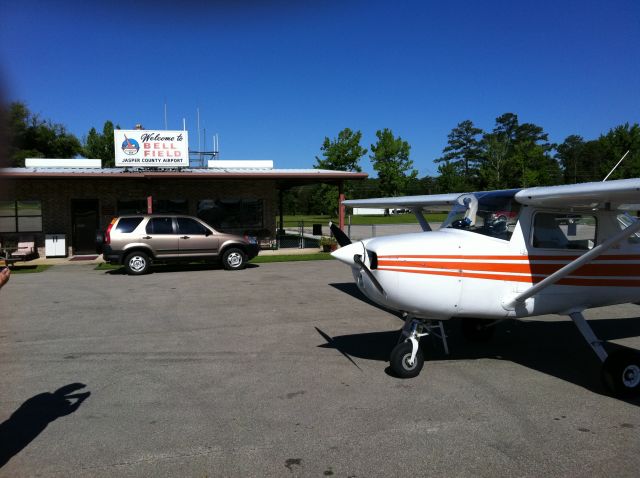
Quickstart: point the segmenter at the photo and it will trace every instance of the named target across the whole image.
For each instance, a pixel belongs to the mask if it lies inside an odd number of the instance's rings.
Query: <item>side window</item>
[[[178,228],[179,234],[192,235],[204,235],[207,233],[207,229],[202,225],[198,222],[190,218],[178,217],[177,220],[178,224]]]
[[[538,248],[564,249],[579,250],[588,250],[594,247],[596,240],[596,219],[593,215],[538,213],[534,218],[533,238],[532,245]]]
[[[146,227],[146,232],[149,234],[173,234],[172,217],[159,217],[157,218],[152,218],[149,222]]]
[[[134,217],[130,218],[121,218],[118,222],[116,227],[116,231],[122,233],[130,233],[134,231],[138,225],[142,222],[143,218],[141,217]]]

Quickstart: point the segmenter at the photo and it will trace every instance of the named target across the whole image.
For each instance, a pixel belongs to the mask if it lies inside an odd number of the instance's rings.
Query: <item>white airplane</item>
[[[564,314],[569,316],[602,362],[604,382],[615,395],[632,396],[640,392],[640,353],[624,347],[608,353],[583,316],[583,311],[588,308],[640,301],[640,220],[628,213],[640,210],[640,178],[606,182],[507,190],[344,201],[350,207],[411,209],[424,232],[379,237],[353,242],[334,224],[331,229],[341,247],[332,255],[351,267],[358,288],[370,299],[386,308],[401,312],[406,319],[399,342],[390,355],[391,369],[402,378],[417,377],[425,361],[418,339],[431,333],[441,336],[448,352],[441,320],[463,318],[463,333],[468,337],[481,340],[490,338],[493,325],[505,319],[515,319],[547,314]],[[432,230],[422,211],[451,210],[439,230]]]

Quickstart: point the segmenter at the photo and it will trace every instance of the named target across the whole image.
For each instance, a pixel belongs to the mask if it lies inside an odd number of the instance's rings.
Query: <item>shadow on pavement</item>
[[[453,319],[443,322],[451,355],[445,355],[441,341],[432,336],[422,338],[421,343],[426,360],[471,360],[484,359],[507,360],[578,385],[598,394],[609,395],[603,385],[600,376],[602,365],[571,320],[562,321],[508,320],[497,325],[493,339],[484,343],[468,342],[461,334],[461,319]],[[332,337],[326,330],[320,334],[327,341],[317,347],[334,348],[345,356],[380,361],[388,361],[391,351],[398,341],[400,324],[397,330],[359,333]],[[640,336],[640,317],[591,320],[590,324],[598,338],[606,341]],[[335,288],[366,302],[371,303],[354,285],[352,289],[345,284],[330,284]],[[609,352],[622,346],[607,342],[606,347]],[[629,403],[640,405],[640,399],[631,399]]]
[[[164,273],[186,271],[195,271],[218,270],[225,270],[220,264],[214,263],[198,263],[196,264],[164,264],[152,265],[149,273]],[[115,269],[105,270],[105,274],[114,275],[127,275],[124,266]],[[251,263],[246,263],[246,269],[250,269],[259,267],[259,265]]]
[[[0,468],[6,464],[11,458],[17,454],[39,435],[49,424],[58,418],[75,412],[91,393],[88,391],[80,393],[73,393],[85,387],[82,383],[73,383],[62,387],[52,393],[47,392],[36,395],[26,401],[12,414],[10,418],[0,425]]]

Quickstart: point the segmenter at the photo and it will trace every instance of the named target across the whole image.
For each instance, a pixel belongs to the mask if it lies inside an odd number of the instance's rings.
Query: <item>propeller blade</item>
[[[364,263],[361,255],[357,254],[354,257],[354,263],[361,267],[359,268],[364,271],[378,291],[382,294],[386,294],[383,288],[379,282],[375,277],[372,272]]]
[[[348,237],[337,225],[330,221],[329,226],[331,231],[336,240],[341,247],[351,244],[351,240]]]

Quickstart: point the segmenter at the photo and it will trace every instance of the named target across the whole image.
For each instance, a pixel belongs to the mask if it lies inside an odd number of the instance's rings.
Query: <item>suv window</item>
[[[116,227],[116,231],[122,233],[130,233],[134,231],[138,225],[142,222],[143,218],[141,217],[133,217],[129,218],[121,218],[118,222]]]
[[[146,232],[149,234],[173,234],[172,217],[160,217],[158,218],[151,218],[146,227]]]
[[[192,235],[205,235],[208,231],[203,225],[196,221],[190,218],[178,217],[177,220],[178,224],[178,228],[179,234]]]

